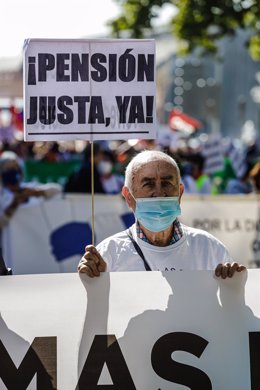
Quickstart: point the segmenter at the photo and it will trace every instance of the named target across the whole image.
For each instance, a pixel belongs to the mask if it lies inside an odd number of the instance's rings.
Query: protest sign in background
[[[146,139],[156,138],[155,131],[156,126],[155,77],[155,45],[154,40],[67,40],[48,40],[32,39],[25,42],[24,55],[24,84],[25,140],[29,141],[46,140],[94,140],[139,138]]]
[[[186,224],[193,227],[205,230],[212,234],[222,241],[226,246],[234,260],[253,268],[260,267],[260,199],[255,195],[238,195],[234,196],[228,195],[208,196],[200,197],[189,195],[183,197],[181,221]]]
[[[259,299],[260,287],[260,270],[251,270],[227,280],[216,280],[211,271],[104,273],[100,278],[90,279],[86,275],[70,274],[36,275],[1,277],[0,284],[0,360],[0,389],[61,390],[97,389],[106,387],[134,390],[160,389],[169,390],[191,389],[216,390],[258,390],[260,385],[259,369],[260,313]]]
[[[12,267],[14,274],[66,272],[74,272],[87,244],[91,244],[91,195],[68,195],[63,199],[50,200],[34,205],[25,205],[19,208],[3,232],[3,240],[4,258],[9,267]],[[184,224],[208,231],[218,238],[225,244],[233,259],[253,268],[260,266],[260,218],[259,199],[254,196],[245,197],[241,196],[206,196],[202,197],[189,195],[184,195],[181,202],[182,214],[180,218]],[[109,236],[125,229],[134,222],[134,216],[120,195],[95,195],[95,244]]]

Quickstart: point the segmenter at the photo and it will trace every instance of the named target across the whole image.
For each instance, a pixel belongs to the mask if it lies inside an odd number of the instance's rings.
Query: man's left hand
[[[227,262],[228,263],[222,263],[218,264],[215,270],[215,274],[217,277],[221,277],[222,279],[231,278],[232,278],[235,273],[245,271],[246,269],[247,268],[243,265],[236,262],[231,263]]]

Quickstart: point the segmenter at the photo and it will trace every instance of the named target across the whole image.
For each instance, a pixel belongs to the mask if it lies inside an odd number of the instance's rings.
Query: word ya
[[[73,98],[69,96],[61,96],[57,98],[54,96],[31,96],[29,102],[29,118],[27,118],[27,125],[35,125],[39,119],[40,124],[51,125],[57,122],[64,125],[70,124],[73,122],[79,124],[106,124],[107,127],[110,123],[110,118],[105,116],[101,96],[74,96]],[[118,111],[119,123],[153,123],[153,114],[154,96],[146,96],[144,103],[142,96],[116,96],[116,107]]]
[[[92,80],[96,82],[103,82],[105,81],[114,82],[118,81],[127,82],[135,81],[140,82],[146,81],[150,82],[154,81],[155,65],[154,58],[154,54],[139,54],[135,56],[130,52],[134,49],[127,49],[122,55],[114,54],[106,55],[102,53],[95,53],[91,55],[88,53],[77,54],[79,53],[58,53],[55,55],[48,53],[39,53],[38,56],[28,56],[28,62],[27,85],[35,85],[39,82],[44,82],[48,81],[48,74],[50,74],[49,80],[60,82],[88,82]]]

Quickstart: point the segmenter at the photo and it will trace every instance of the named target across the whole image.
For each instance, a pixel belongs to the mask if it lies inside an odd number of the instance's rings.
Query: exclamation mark
[[[28,65],[29,63],[28,70],[28,85],[36,85],[36,81],[35,66],[36,58],[34,57],[28,57]]]
[[[146,123],[153,123],[153,108],[154,100],[154,96],[146,96]]]

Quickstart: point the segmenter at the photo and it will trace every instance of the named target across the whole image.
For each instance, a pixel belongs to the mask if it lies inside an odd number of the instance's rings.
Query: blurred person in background
[[[91,144],[87,144],[83,152],[82,157],[82,162],[80,168],[69,176],[64,186],[64,193],[91,193]],[[105,193],[101,180],[101,175],[98,169],[99,164],[103,158],[103,151],[101,147],[98,143],[93,143],[94,153],[94,189],[95,193]]]
[[[121,193],[121,190],[124,184],[124,178],[121,174],[114,172],[115,168],[116,159],[112,151],[106,150],[104,151],[103,152],[103,156],[101,160],[97,165],[97,169],[100,175],[101,182],[104,190],[106,194],[117,194]]]
[[[23,182],[23,162],[13,151],[4,151],[0,157],[0,182],[1,186],[0,191],[0,228],[4,227],[9,221],[19,206],[26,204],[26,205],[34,203],[44,199],[49,199],[61,193],[62,189],[60,185],[55,183],[41,184],[32,183],[32,182],[27,183]]]
[[[197,194],[199,193],[196,185],[196,182],[192,175],[192,164],[188,162],[187,162],[185,163],[184,163],[181,169],[181,176],[183,185],[184,185],[186,195],[187,194]]]
[[[250,171],[249,173],[249,177],[252,183],[254,193],[259,194],[260,194],[260,161],[258,161],[253,167]]]
[[[185,180],[189,179],[188,183],[186,183],[186,188],[189,193],[201,194],[205,195],[206,194],[211,194],[212,190],[212,185],[210,177],[204,172],[204,168],[205,158],[199,153],[187,156],[187,161],[189,165],[189,171],[187,175],[186,173],[186,178],[184,177]],[[188,185],[191,188],[188,191]]]
[[[247,194],[252,193],[253,189],[250,179],[250,172],[252,167],[248,162],[248,164],[243,174],[242,174],[236,178],[233,178],[228,181],[227,184],[225,192],[227,194],[236,194],[234,195],[243,194]]]

